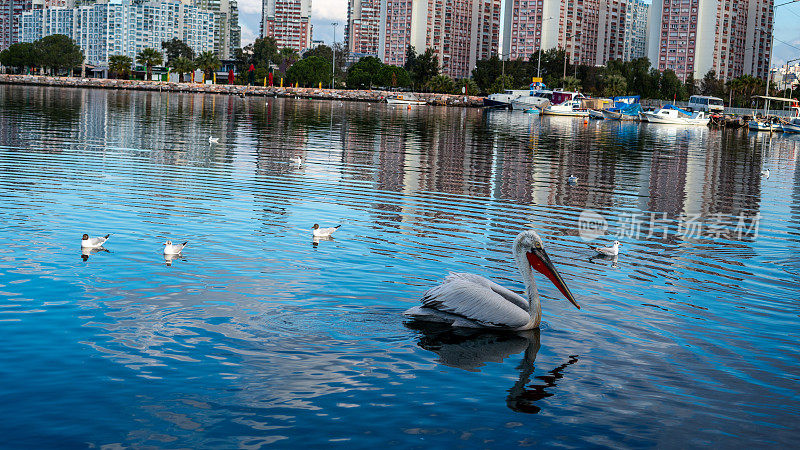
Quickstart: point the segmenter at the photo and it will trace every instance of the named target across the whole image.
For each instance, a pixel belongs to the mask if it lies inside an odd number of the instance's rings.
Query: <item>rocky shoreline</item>
[[[18,75],[0,74],[0,84],[31,85],[61,87],[92,88],[172,92],[197,93],[246,96],[262,96],[321,99],[348,101],[379,102],[392,92],[382,90],[352,90],[282,87],[271,87],[249,86],[219,84],[214,85],[152,81],[65,77],[57,77],[33,75]],[[470,107],[483,107],[483,97],[445,94],[423,93],[414,93],[417,97],[431,105]]]

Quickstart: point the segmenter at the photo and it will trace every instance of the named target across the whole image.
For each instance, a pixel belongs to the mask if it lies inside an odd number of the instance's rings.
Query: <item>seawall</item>
[[[59,77],[32,75],[18,75],[0,74],[0,84],[31,85],[61,87],[92,88],[172,92],[219,94],[223,95],[293,97],[350,101],[379,102],[392,92],[381,90],[355,90],[279,87],[248,86],[219,84],[213,85],[194,83],[181,83],[156,81],[124,80],[93,78]],[[483,105],[483,97],[445,94],[423,93],[414,93],[418,98],[432,105],[471,107],[479,107]]]

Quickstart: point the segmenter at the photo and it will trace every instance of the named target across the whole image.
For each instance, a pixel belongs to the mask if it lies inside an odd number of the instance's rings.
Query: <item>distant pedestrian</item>
[[[253,64],[251,64],[248,70],[249,85],[253,86],[255,81],[255,68]]]

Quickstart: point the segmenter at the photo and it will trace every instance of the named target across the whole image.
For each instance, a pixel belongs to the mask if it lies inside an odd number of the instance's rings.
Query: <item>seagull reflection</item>
[[[619,268],[618,261],[618,255],[611,256],[605,255],[596,255],[588,258],[589,262],[594,264],[605,265],[610,262],[609,267],[615,269]]]
[[[318,247],[320,241],[334,241],[334,240],[333,236],[312,236],[312,245],[314,248]]]
[[[109,252],[110,254],[110,251],[101,246],[102,247],[90,248],[81,248],[81,258],[83,261],[87,261],[91,255],[101,252]]]
[[[163,254],[164,260],[166,266],[171,266],[173,261],[178,260],[186,261],[186,259],[179,253],[177,254]]]
[[[413,321],[406,324],[407,327],[420,332],[418,346],[426,350],[436,353],[439,357],[438,362],[447,366],[479,373],[481,367],[490,362],[498,363],[513,355],[523,353],[523,358],[517,368],[520,372],[519,380],[508,390],[506,404],[512,411],[535,414],[540,412],[541,408],[535,404],[540,400],[555,395],[548,389],[556,387],[556,382],[564,376],[563,371],[570,365],[578,361],[578,355],[571,355],[568,361],[543,375],[533,377],[533,384],[531,379],[535,369],[534,362],[540,347],[540,329],[515,332],[494,332],[478,329],[455,328],[434,323]]]

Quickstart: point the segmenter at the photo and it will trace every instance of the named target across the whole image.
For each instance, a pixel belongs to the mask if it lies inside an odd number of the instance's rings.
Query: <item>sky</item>
[[[800,0],[776,9],[775,36],[773,59],[773,66],[783,64],[790,59],[800,58],[800,27],[796,24],[800,23]],[[333,42],[333,29],[332,22],[338,22],[336,29],[336,42],[342,42],[347,13],[347,0],[312,0],[312,11],[313,39],[322,40],[328,43]],[[258,36],[260,24],[262,0],[239,0],[240,18],[240,24],[242,28],[242,46],[252,42]],[[776,4],[780,5],[785,0],[775,0]]]

